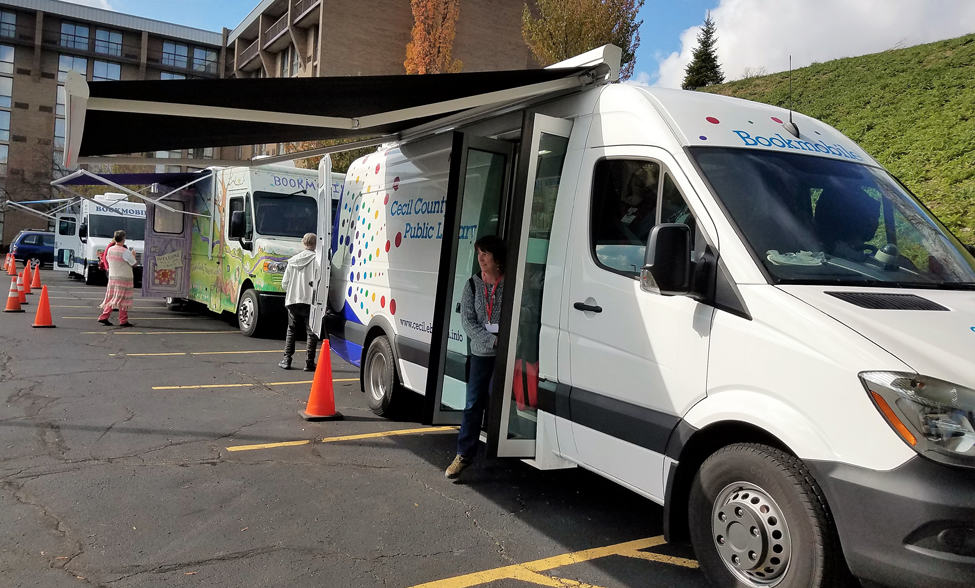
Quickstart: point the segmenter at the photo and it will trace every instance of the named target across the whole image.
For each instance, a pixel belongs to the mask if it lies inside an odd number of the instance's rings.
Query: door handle
[[[590,305],[583,302],[574,302],[573,307],[577,310],[598,313],[602,312],[601,306],[595,305]]]

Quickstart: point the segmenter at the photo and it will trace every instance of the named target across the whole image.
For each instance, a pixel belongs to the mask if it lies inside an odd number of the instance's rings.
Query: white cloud
[[[719,5],[710,12],[717,31],[717,52],[726,80],[740,79],[747,70],[756,71],[763,69],[769,73],[787,70],[790,53],[795,68],[839,58],[860,55],[956,37],[975,32],[975,3],[971,0],[778,0],[719,0]],[[681,50],[658,59],[657,86],[679,88],[697,41],[698,25],[681,33]]]
[[[108,10],[114,10],[108,0],[64,0],[64,1],[81,5]]]

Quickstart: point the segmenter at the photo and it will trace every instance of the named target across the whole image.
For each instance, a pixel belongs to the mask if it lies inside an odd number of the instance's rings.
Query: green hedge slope
[[[975,38],[974,34],[950,40],[817,64],[792,71],[793,106],[796,111],[827,122],[855,141],[904,183],[965,243],[975,244]],[[789,103],[789,74],[785,72],[712,86],[703,90],[786,107]]]

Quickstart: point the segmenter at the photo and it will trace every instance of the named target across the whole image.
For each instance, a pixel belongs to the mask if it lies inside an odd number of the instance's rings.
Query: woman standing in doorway
[[[483,415],[488,401],[497,350],[497,337],[500,320],[504,277],[505,243],[495,235],[481,237],[475,244],[480,273],[471,277],[464,288],[461,302],[462,324],[470,342],[470,366],[466,390],[466,402],[457,443],[457,455],[445,471],[447,479],[456,479],[464,469],[472,463],[476,455]]]
[[[107,326],[113,325],[109,320],[113,308],[118,308],[119,312],[120,326],[125,327],[135,326],[128,321],[128,311],[133,301],[133,274],[132,267],[137,263],[134,254],[124,245],[126,235],[124,230],[117,230],[114,234],[114,240],[105,251],[104,256],[109,267],[108,276],[108,283],[105,296],[101,305],[103,311],[97,322]]]

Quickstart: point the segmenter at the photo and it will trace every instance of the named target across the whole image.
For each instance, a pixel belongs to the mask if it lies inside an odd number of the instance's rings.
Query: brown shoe
[[[448,479],[457,479],[460,475],[462,471],[471,465],[472,461],[464,458],[460,455],[456,455],[454,459],[445,471],[445,477]]]

